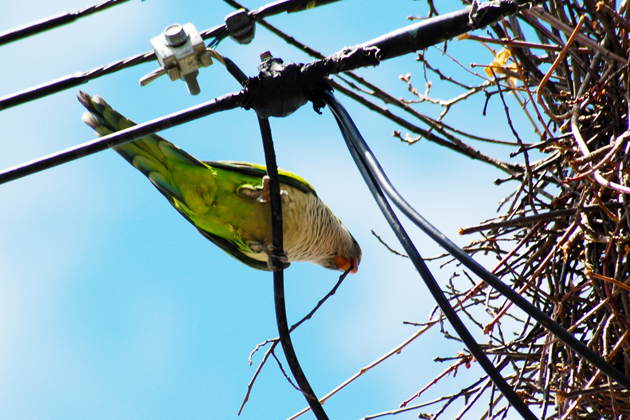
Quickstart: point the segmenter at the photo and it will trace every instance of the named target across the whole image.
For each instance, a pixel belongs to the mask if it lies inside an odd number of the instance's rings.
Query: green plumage
[[[171,204],[207,238],[228,253],[249,266],[268,271],[268,250],[271,244],[271,221],[270,206],[264,199],[263,177],[267,174],[264,166],[238,162],[202,162],[161,137],[155,134],[113,148],[123,157],[146,176]],[[341,255],[338,251],[343,251],[346,259],[356,258],[355,268],[360,260],[360,249],[354,240],[343,244],[311,243],[315,241],[337,241],[348,242],[349,232],[318,198],[312,186],[302,178],[287,171],[279,170],[282,191],[287,197],[283,197],[283,208],[285,247],[289,261],[312,261],[331,269],[340,269],[339,264],[330,263],[329,259]],[[99,96],[92,97],[81,92],[78,98],[88,110],[83,119],[102,136],[136,125],[114,110]],[[305,236],[329,227],[335,230],[328,235],[318,235],[313,239]],[[323,226],[310,226],[319,223],[321,218]]]

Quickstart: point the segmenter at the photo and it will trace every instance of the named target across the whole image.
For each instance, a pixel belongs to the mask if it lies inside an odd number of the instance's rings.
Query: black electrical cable
[[[475,1],[475,6],[468,6],[461,10],[437,16],[396,30],[364,43],[360,46],[367,47],[379,47],[381,60],[389,59],[427,48],[470,31],[483,28],[496,22],[508,15],[513,15],[524,9],[528,9],[546,0],[495,0],[480,3]]]
[[[285,12],[290,13],[304,10],[320,6],[339,1],[341,0],[319,0],[315,1],[311,0],[280,0],[275,2],[267,4],[251,12],[251,13],[255,19],[263,19],[273,15],[279,14]],[[224,0],[229,4],[230,0]]]
[[[131,0],[106,0],[80,10],[62,12],[56,15],[47,17],[35,22],[32,22],[0,33],[0,46],[22,39],[74,22],[79,19]],[[252,12],[252,17],[256,20],[285,12],[294,12],[311,8],[312,0],[280,0],[263,6]],[[320,6],[341,0],[320,0],[315,3],[315,6]],[[221,35],[221,39],[228,35],[226,33]]]
[[[157,132],[175,126],[183,124],[214,113],[239,107],[243,102],[245,94],[241,92],[226,95],[205,103],[114,133],[50,155],[39,159],[16,166],[0,172],[0,184],[24,177],[77,159]]]
[[[248,24],[246,23],[243,28],[239,28],[239,33],[241,29],[248,30],[244,28],[253,27],[256,22],[263,20],[268,17],[286,12],[289,13],[296,12],[316,7],[325,5],[329,3],[340,1],[341,0],[320,0],[316,1],[310,0],[281,0],[261,6],[257,9],[250,11],[244,8],[239,4],[232,0],[223,0],[229,5],[237,9],[242,9],[246,10],[249,20]],[[226,24],[224,25],[211,43],[207,44],[211,48],[216,48],[220,42],[229,36],[230,32]]]
[[[415,224],[431,238],[465,266],[488,284],[510,300],[565,344],[611,379],[615,381],[625,389],[630,391],[630,378],[617,369],[598,355],[538,308],[487,270],[433,226],[408,204],[392,185],[375,157],[363,139],[349,116],[345,113],[339,116],[344,119],[344,124],[350,132],[354,147],[358,150],[363,160],[383,190],[397,207]],[[322,99],[338,104],[335,98],[326,91]]]
[[[394,31],[362,44],[365,48],[373,46],[379,48],[381,61],[423,49],[472,30],[481,28],[493,23],[509,14],[517,13],[522,8],[528,7],[542,0],[497,0],[481,3],[474,14],[469,7],[459,11],[428,19],[419,23]],[[147,62],[155,60],[155,55],[152,50],[107,65],[84,72],[80,72],[0,98],[0,111],[74,87],[113,72]],[[265,6],[249,13],[253,21],[286,11],[296,6],[301,7],[311,3],[304,0],[285,0]],[[199,33],[203,40],[214,38],[209,46],[214,47],[223,39],[229,35],[226,24]],[[315,2],[316,5],[325,4],[335,0],[324,0],[324,2]],[[353,70],[360,66],[346,68],[344,71]],[[225,1],[231,4],[230,0]]]
[[[33,87],[0,98],[0,111],[34,100],[72,88],[79,86],[99,77],[116,72],[120,70],[156,60],[154,51],[147,51],[147,52],[130,57],[90,70],[83,72],[79,72]],[[202,39],[214,38],[226,26],[222,25],[200,33]]]
[[[356,144],[359,139],[360,135],[344,108],[336,100],[333,95],[320,89],[322,100],[328,105],[336,119],[349,150],[357,166],[383,214],[426,284],[433,297],[440,307],[444,314],[466,346],[493,382],[524,419],[536,419],[535,415],[530,411],[528,407],[505,380],[486,356],[451,306],[422,258],[396,216],[380,188],[379,183],[370,170],[367,163],[368,156],[357,148]]]
[[[45,18],[39,21],[31,23],[0,33],[0,46],[52,29],[71,23],[81,18],[126,2],[130,0],[107,0],[102,2],[80,10],[63,12],[57,15]]]
[[[85,156],[125,143],[173,126],[182,124],[213,113],[242,106],[245,92],[241,92],[228,94],[209,102],[138,125],[65,150],[0,172],[0,184],[24,177]],[[242,86],[246,85],[248,78],[236,64],[228,58],[224,57],[226,69]]]
[[[33,87],[0,98],[0,111],[81,85],[100,77],[120,70],[156,60],[155,54],[152,50],[90,70],[76,73]],[[105,2],[78,12],[68,12],[56,17],[32,24],[33,28],[28,25],[0,35],[0,37],[4,37],[6,43],[35,34],[40,31],[50,29],[75,20],[79,17],[85,16],[87,12],[92,13],[104,9]],[[266,18],[272,15],[295,10],[302,10],[308,7],[310,0],[283,0],[268,4],[250,13],[253,20]],[[214,48],[225,38],[229,35],[225,23],[199,33],[203,40],[214,39],[209,45]],[[317,1],[317,6],[340,0]],[[119,3],[127,0],[112,0]],[[74,13],[81,13],[81,16],[74,16]],[[0,45],[2,45],[2,38],[0,38]]]
[[[270,126],[268,119],[258,117],[263,143],[267,172],[270,179],[270,201],[272,213],[272,243],[274,248],[272,252],[272,263],[276,269],[273,273],[274,285],[274,299],[277,325],[282,348],[292,373],[308,404],[318,420],[328,420],[328,417],[308,381],[300,365],[292,343],[287,319],[284,289],[284,273],[282,265],[278,258],[283,254],[283,239],[282,208],[278,170]]]

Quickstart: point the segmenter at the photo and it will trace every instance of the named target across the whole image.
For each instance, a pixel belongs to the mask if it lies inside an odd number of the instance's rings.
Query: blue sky
[[[253,367],[247,364],[249,353],[259,343],[276,335],[271,275],[245,267],[216,248],[185,221],[141,174],[110,150],[0,186],[0,416],[4,419],[113,419],[234,418],[263,352],[256,353]],[[434,304],[410,262],[388,252],[370,233],[372,229],[393,247],[400,249],[357,172],[329,111],[319,117],[308,104],[288,118],[271,120],[279,165],[306,178],[362,245],[363,259],[358,274],[348,277],[335,296],[320,311],[293,334],[297,354],[316,393],[321,396],[416,332],[402,321],[425,322]],[[0,48],[0,96],[149,50],[150,40],[170,24],[191,22],[200,30],[217,26],[232,9],[221,1],[135,0],[67,26]],[[457,238],[457,229],[493,217],[499,200],[510,192],[510,186],[495,187],[491,181],[504,174],[424,141],[410,147],[391,136],[399,127],[338,94],[399,191],[432,223],[462,246],[472,238]],[[435,327],[395,357],[359,379],[324,405],[330,417],[352,419],[395,408],[447,367],[432,361],[433,357],[454,355],[462,346],[445,339]],[[305,12],[273,17],[268,21],[326,55],[409,24],[407,16],[427,15],[425,2],[406,0],[391,2],[347,0]],[[0,170],[91,140],[95,135],[80,119],[83,111],[74,88],[0,113]],[[103,96],[114,108],[137,122],[147,121],[240,89],[219,63],[200,71],[201,95],[189,96],[183,83],[161,78],[142,88],[137,81],[158,66],[148,63],[89,82],[79,89]],[[264,162],[255,113],[234,109],[164,131],[161,135],[201,159]],[[306,406],[303,397],[288,384],[275,364],[269,362],[258,379],[241,419],[285,419]],[[286,296],[290,324],[305,315],[337,281],[338,274],[314,265],[294,263],[286,274]],[[255,41],[244,47],[226,39],[217,48],[250,75],[255,75],[260,53],[268,50],[287,61],[307,62],[311,59],[258,26]],[[481,115],[482,97],[452,110],[445,121],[476,133],[512,140],[499,99],[490,102],[486,118]],[[82,0],[0,2],[0,32],[64,11],[88,7],[92,2]],[[412,54],[357,72],[397,96],[410,98],[398,76],[410,72],[417,87],[424,91],[423,69]],[[488,64],[492,58],[486,49],[471,42],[450,42],[448,51],[464,65],[474,62]],[[465,380],[484,375],[476,365],[427,392],[419,402],[459,390]],[[405,223],[422,255],[431,256],[441,252],[420,231]],[[446,99],[462,93],[432,76],[432,96]],[[429,56],[448,73],[464,72],[433,49]],[[475,145],[507,161],[510,149]],[[444,286],[455,267],[440,270],[433,264],[438,281]],[[441,110],[425,103],[417,108],[436,118]],[[457,6],[436,4],[443,13]],[[418,418],[416,411],[395,418]],[[246,6],[254,8],[264,4],[248,2]]]

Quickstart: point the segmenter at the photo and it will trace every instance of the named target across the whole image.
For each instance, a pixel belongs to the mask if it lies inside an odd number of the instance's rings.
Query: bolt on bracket
[[[211,54],[206,47],[203,40],[193,24],[189,23],[184,25],[176,24],[168,26],[160,35],[150,40],[161,68],[150,73],[140,79],[140,85],[144,86],[166,73],[172,81],[180,79],[185,81],[191,95],[196,95],[200,93],[200,88],[196,78],[198,74],[198,69],[209,66],[213,63]]]

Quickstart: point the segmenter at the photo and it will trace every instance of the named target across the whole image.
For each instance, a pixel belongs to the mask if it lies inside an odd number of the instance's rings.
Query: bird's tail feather
[[[153,134],[113,148],[131,164],[144,174],[172,203],[172,198],[183,201],[180,193],[175,186],[169,182],[170,176],[167,164],[168,160],[175,161],[192,166],[206,166],[202,162],[160,136]],[[96,131],[99,136],[104,136],[136,125],[136,123],[126,118],[109,106],[105,100],[97,95],[91,97],[83,92],[79,92],[78,98],[88,111],[83,114],[82,120]]]

